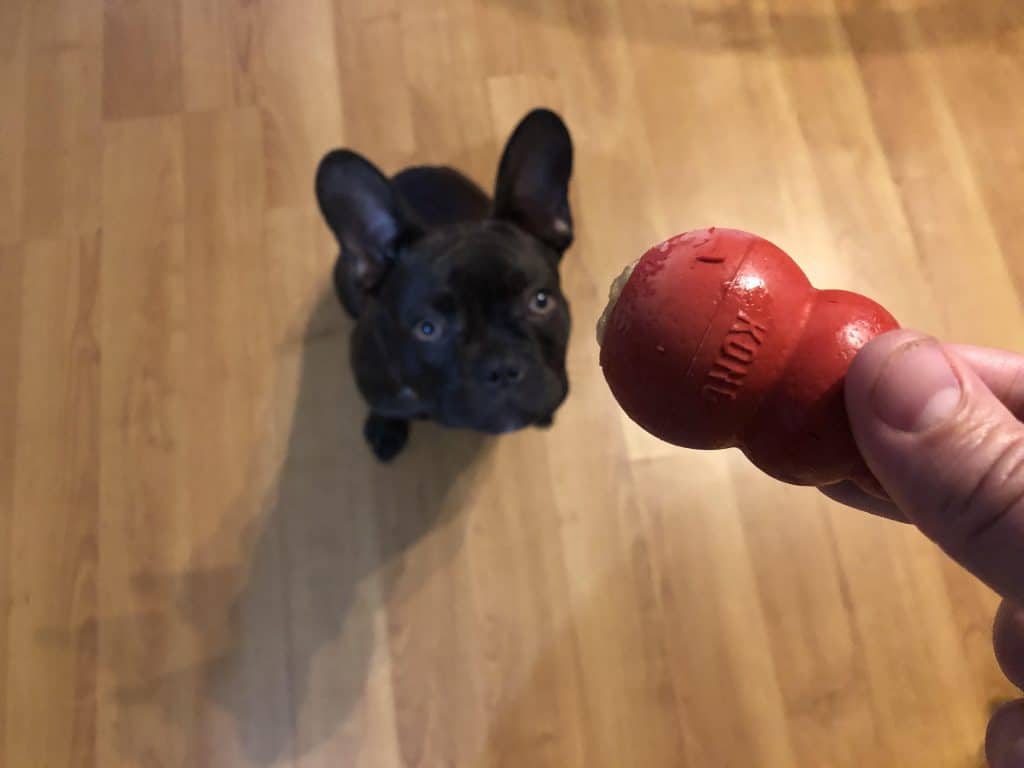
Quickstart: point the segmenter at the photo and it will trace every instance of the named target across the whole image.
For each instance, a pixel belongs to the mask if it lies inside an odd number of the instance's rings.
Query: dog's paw
[[[405,420],[391,419],[374,414],[370,414],[365,424],[364,435],[374,454],[381,462],[390,462],[400,453],[407,443],[409,434],[409,422]]]

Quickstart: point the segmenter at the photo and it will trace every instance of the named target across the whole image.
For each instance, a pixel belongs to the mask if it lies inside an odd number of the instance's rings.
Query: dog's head
[[[443,169],[422,169],[419,176],[390,180],[366,160],[350,151],[334,151],[321,162],[316,188],[321,209],[342,247],[334,277],[342,302],[356,318],[351,358],[359,386],[375,413],[396,418],[428,417],[450,426],[498,433],[533,425],[547,425],[568,392],[565,359],[570,327],[569,305],[560,289],[558,265],[573,236],[567,189],[572,168],[572,143],[563,122],[551,112],[539,110],[527,116],[509,139],[500,163],[493,202],[461,176]]]

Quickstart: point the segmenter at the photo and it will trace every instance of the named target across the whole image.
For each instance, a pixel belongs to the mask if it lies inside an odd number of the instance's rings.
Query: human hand
[[[1005,598],[995,621],[994,642],[997,658],[1009,680],[1024,689],[1024,423],[1024,357],[1005,352],[966,346],[944,345],[928,337],[904,329],[877,337],[858,354],[847,375],[845,395],[851,426],[861,452],[889,498],[877,498],[848,483],[822,489],[827,495],[845,504],[880,515],[913,523],[951,556]],[[987,757],[993,768],[1024,768],[1024,699],[1003,707],[991,720],[986,740]]]

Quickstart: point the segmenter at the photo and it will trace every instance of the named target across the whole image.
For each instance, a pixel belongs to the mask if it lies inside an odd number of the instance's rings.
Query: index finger
[[[969,365],[999,400],[1019,419],[1024,419],[1024,355],[996,349],[968,345],[950,344],[946,346]]]

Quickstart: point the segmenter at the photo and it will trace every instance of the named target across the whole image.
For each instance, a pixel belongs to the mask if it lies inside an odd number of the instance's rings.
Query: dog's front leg
[[[379,460],[386,463],[392,461],[403,449],[408,441],[410,425],[408,420],[392,418],[371,411],[364,426],[364,435],[374,454]]]

